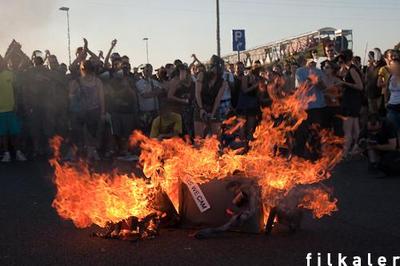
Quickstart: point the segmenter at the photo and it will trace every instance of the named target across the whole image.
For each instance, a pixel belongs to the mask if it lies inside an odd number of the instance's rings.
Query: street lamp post
[[[70,30],[69,13],[69,7],[63,7],[59,8],[60,11],[64,11],[66,12],[67,20],[67,29],[68,45],[68,51],[69,61],[69,65],[71,65],[71,55],[70,38]]]
[[[146,50],[147,64],[149,63],[149,55],[148,46],[148,42],[149,38],[145,37],[144,39],[143,37],[143,41],[147,42],[146,43]]]
[[[216,0],[216,23],[217,23],[216,27],[216,31],[217,47],[217,54],[220,58],[221,55],[221,51],[220,36],[220,9],[219,0]]]

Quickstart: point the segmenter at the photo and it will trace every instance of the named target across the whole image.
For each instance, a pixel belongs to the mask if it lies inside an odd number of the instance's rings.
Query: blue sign
[[[233,52],[234,51],[242,51],[246,50],[246,43],[245,34],[245,30],[232,30]]]

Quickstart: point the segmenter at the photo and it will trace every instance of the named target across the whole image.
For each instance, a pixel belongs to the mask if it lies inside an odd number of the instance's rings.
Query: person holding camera
[[[380,170],[387,172],[396,165],[395,160],[400,158],[398,150],[399,146],[397,133],[395,127],[387,120],[381,120],[378,114],[371,114],[368,119],[367,128],[361,135],[359,142],[359,146],[366,151],[368,157],[369,165],[369,170],[372,172],[376,172]]]

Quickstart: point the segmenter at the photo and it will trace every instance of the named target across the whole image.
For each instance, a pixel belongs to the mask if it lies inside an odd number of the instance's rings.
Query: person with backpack
[[[87,155],[88,159],[99,160],[99,156],[97,152],[97,136],[101,120],[106,118],[105,117],[104,90],[102,81],[95,76],[95,70],[94,66],[90,60],[83,60],[80,65],[80,75],[81,76],[71,81],[69,85],[69,95],[71,119],[71,137],[72,143],[80,149],[86,148]],[[86,128],[87,138],[83,137]]]

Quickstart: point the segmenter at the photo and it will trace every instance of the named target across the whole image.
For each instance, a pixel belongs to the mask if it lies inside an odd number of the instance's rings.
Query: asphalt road
[[[316,265],[317,252],[334,254],[340,252],[349,256],[360,256],[366,259],[367,253],[372,253],[375,257],[383,255],[387,256],[400,255],[400,178],[378,179],[368,175],[365,162],[357,161],[339,165],[335,170],[330,184],[334,186],[336,195],[339,200],[339,211],[332,216],[314,221],[310,216],[306,216],[302,230],[293,235],[276,232],[271,236],[231,233],[219,238],[204,240],[197,240],[189,237],[190,231],[180,230],[163,230],[157,239],[133,243],[115,240],[107,240],[95,238],[89,236],[96,228],[82,230],[76,229],[70,221],[61,220],[51,206],[55,190],[51,181],[52,169],[44,162],[15,163],[0,166],[0,196],[0,265],[222,265],[306,265],[306,254],[312,251],[314,258],[312,265]]]

